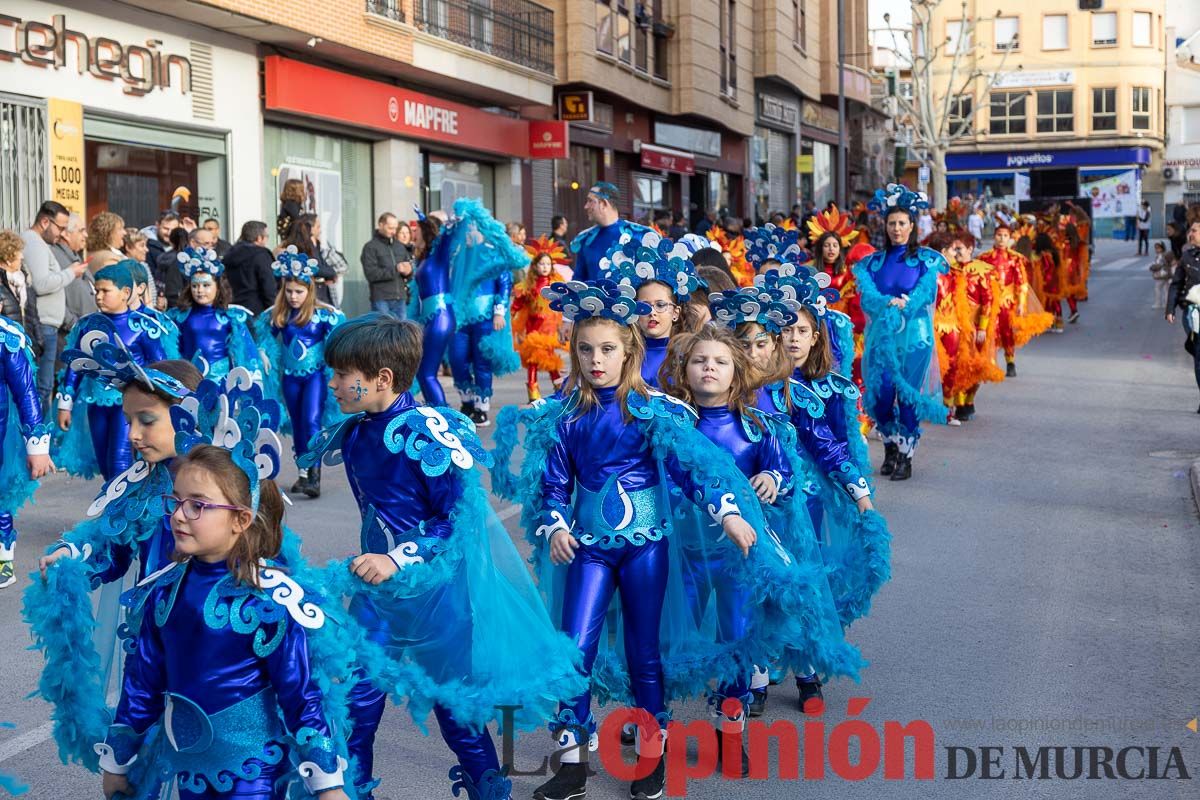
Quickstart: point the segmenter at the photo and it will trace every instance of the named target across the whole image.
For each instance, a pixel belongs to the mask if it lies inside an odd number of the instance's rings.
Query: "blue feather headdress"
[[[755,279],[755,286],[781,292],[783,301],[805,307],[819,319],[823,319],[830,309],[830,305],[840,300],[840,292],[830,286],[830,277],[827,273],[807,267],[796,268],[786,264],[783,268],[769,270]]]
[[[102,316],[96,314],[89,324],[94,327],[80,336],[76,349],[69,349],[63,353],[62,360],[77,373],[90,374],[102,382],[120,391],[130,385],[136,385],[150,392],[156,392],[175,398],[182,398],[190,393],[188,388],[177,379],[160,371],[137,364],[121,339],[112,323]]]
[[[278,473],[281,463],[282,445],[276,432],[281,422],[282,410],[279,402],[265,398],[262,386],[245,367],[235,367],[220,381],[204,380],[197,391],[170,409],[171,420],[176,431],[175,444],[177,453],[185,454],[198,445],[211,444],[229,450],[234,462],[247,476],[250,483],[253,508],[258,509],[261,480],[274,478]],[[211,438],[205,431],[212,431]]]
[[[542,295],[549,301],[551,309],[562,313],[564,318],[572,322],[577,322],[594,317],[601,317],[627,325],[635,323],[638,317],[650,314],[651,310],[648,304],[636,300],[636,293],[633,287],[627,284],[616,284],[610,281],[601,280],[584,282],[576,281],[554,283],[542,290]]]
[[[272,266],[274,275],[278,278],[310,283],[317,272],[318,266],[317,260],[306,255],[299,253],[295,245],[290,245],[279,254]]]
[[[648,282],[660,282],[669,287],[678,302],[686,302],[694,291],[707,287],[707,283],[697,274],[690,258],[699,248],[687,241],[676,241],[662,236],[653,230],[627,232],[621,236],[616,250],[600,261],[601,279],[631,286],[636,290]]]
[[[907,211],[911,217],[915,218],[921,209],[929,208],[928,196],[922,192],[915,192],[901,184],[891,183],[884,189],[876,190],[874,196],[868,203],[868,207],[875,211],[885,215],[891,210],[897,208]]]
[[[798,320],[797,304],[787,299],[783,290],[762,286],[756,286],[733,290],[728,290],[710,295],[710,307],[714,321],[733,329],[744,323],[753,322],[759,324],[770,333],[778,335],[785,328],[795,324]]]
[[[749,228],[744,231],[746,246],[746,259],[757,273],[765,261],[772,260],[787,264],[797,264],[806,262],[810,256],[799,245],[800,231],[796,229],[789,229],[769,223],[762,226]]]
[[[180,270],[189,281],[199,274],[207,274],[217,279],[224,271],[224,265],[217,255],[216,251],[210,248],[200,248],[188,247],[180,251],[176,256]]]

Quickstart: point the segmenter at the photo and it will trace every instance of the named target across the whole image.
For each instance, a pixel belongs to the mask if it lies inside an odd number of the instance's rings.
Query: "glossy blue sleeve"
[[[0,354],[4,359],[4,379],[12,399],[17,408],[21,432],[26,444],[27,455],[45,454],[49,452],[49,439],[42,440],[45,434],[40,399],[37,391],[34,367],[24,350],[14,351],[0,345]],[[3,440],[4,429],[0,429],[0,441]]]
[[[664,466],[672,481],[694,502],[709,514],[713,521],[719,524],[728,515],[740,515],[740,510],[731,491],[725,486],[715,483],[701,483],[695,480],[691,473],[682,466],[677,458],[673,455],[666,458]]]
[[[127,771],[134,758],[149,727],[160,719],[164,711],[164,693],[166,686],[164,646],[152,611],[158,598],[152,594],[145,606],[146,611],[136,641],[136,648],[125,660],[121,695],[104,746],[97,749],[101,754],[100,767],[106,771],[121,774]]]
[[[821,418],[814,418],[802,410],[797,410],[792,419],[796,429],[798,442],[816,464],[819,469],[845,490],[850,497],[856,501],[862,497],[871,495],[865,479],[850,457],[847,444],[836,437],[825,420]]]
[[[763,435],[756,452],[756,472],[768,472],[776,477],[779,496],[783,497],[789,494],[794,486],[794,472],[780,439],[772,430],[767,430]]]
[[[565,440],[567,434],[560,422],[557,439],[548,453],[542,484],[542,496],[538,518],[537,535],[550,535],[559,530],[570,530],[573,526],[573,512],[571,501],[575,484],[575,467]]]

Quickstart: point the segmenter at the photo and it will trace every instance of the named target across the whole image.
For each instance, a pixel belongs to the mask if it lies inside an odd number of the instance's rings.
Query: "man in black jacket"
[[[266,246],[268,239],[268,225],[261,221],[250,221],[243,224],[239,240],[233,244],[223,259],[226,269],[226,275],[233,293],[233,302],[244,307],[256,315],[273,305],[278,289],[272,266],[275,258]]]
[[[406,319],[409,294],[409,283],[413,273],[410,253],[406,247],[395,239],[399,221],[393,213],[385,212],[379,217],[376,229],[372,237],[362,248],[360,259],[364,275],[369,285],[371,306],[373,310],[391,315],[399,319]]]
[[[1166,318],[1167,322],[1174,324],[1176,309],[1180,310],[1183,324],[1191,342],[1191,348],[1194,361],[1195,378],[1200,389],[1200,343],[1195,336],[1197,332],[1191,325],[1189,312],[1191,304],[1187,299],[1189,292],[1195,287],[1200,285],[1200,222],[1193,222],[1189,227],[1187,233],[1187,243],[1183,248],[1182,255],[1175,269],[1168,291]]]

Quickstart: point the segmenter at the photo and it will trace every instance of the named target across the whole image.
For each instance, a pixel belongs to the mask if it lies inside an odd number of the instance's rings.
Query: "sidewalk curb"
[[[1200,514],[1200,458],[1192,462],[1190,470],[1190,480],[1193,499],[1197,509],[1197,513]]]

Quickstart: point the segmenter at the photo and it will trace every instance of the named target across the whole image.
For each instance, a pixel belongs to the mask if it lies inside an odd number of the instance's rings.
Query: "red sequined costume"
[[[851,247],[852,243],[860,236],[852,217],[839,211],[835,205],[828,211],[819,212],[807,221],[812,251],[820,263],[820,269],[830,275],[830,286],[840,292],[840,300],[831,307],[849,316],[853,325],[855,352],[853,367],[853,379],[862,389],[861,360],[866,319],[861,306],[851,267],[875,250],[865,240]],[[817,241],[826,234],[837,235],[841,247],[838,260],[831,262],[826,262]]]
[[[979,260],[995,267],[1000,292],[999,315],[997,322],[997,339],[1005,354],[1006,362],[1010,364],[1014,363],[1015,351],[1035,336],[1047,330],[1053,322],[1053,315],[1044,311],[1036,296],[1030,296],[1029,274],[1030,264],[1024,256],[1010,248],[993,248],[979,255]]]

